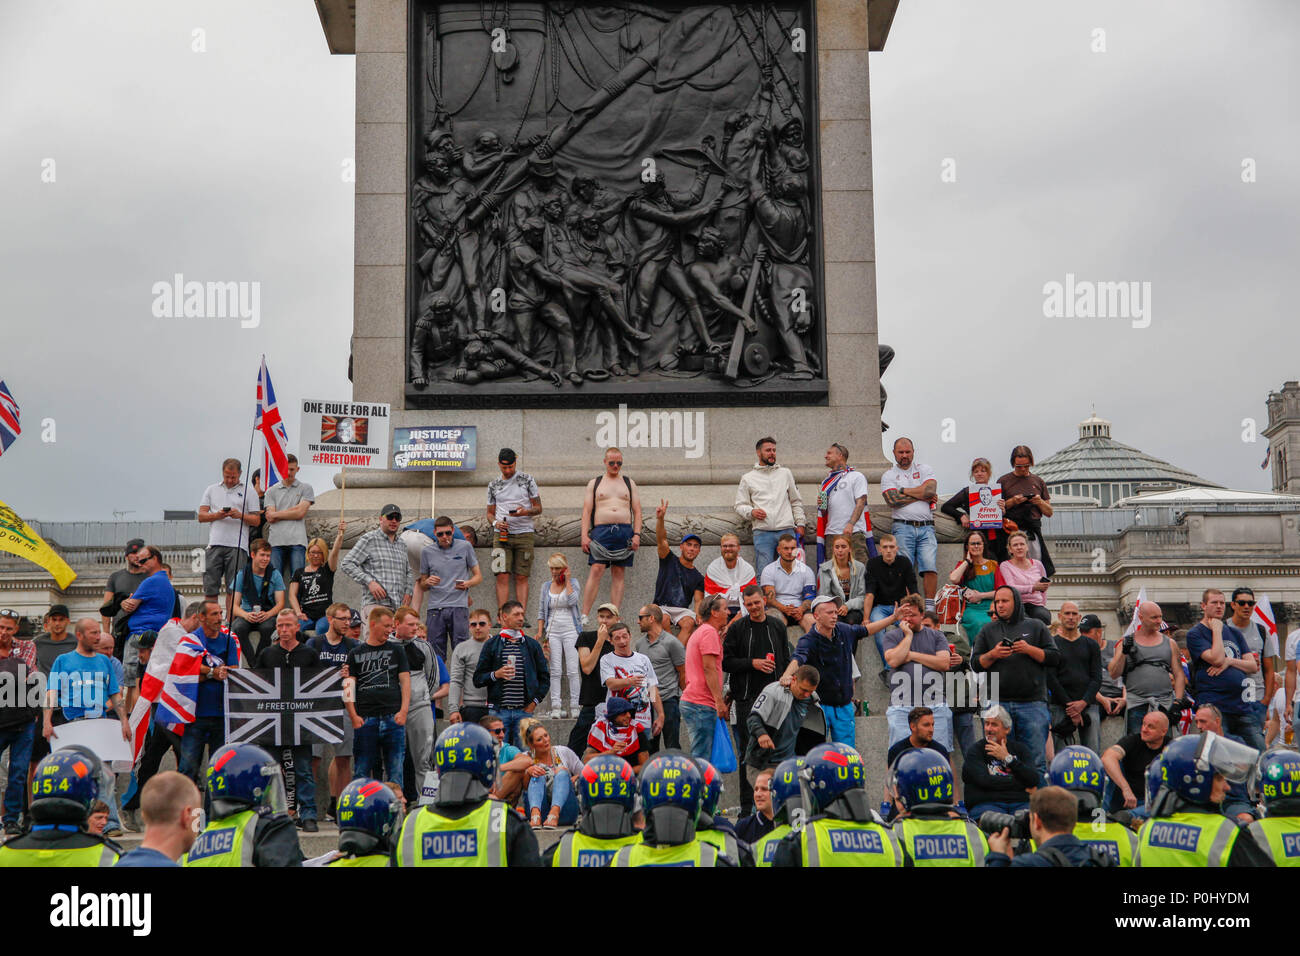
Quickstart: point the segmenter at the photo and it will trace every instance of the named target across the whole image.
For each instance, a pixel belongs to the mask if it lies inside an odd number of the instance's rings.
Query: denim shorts
[[[593,526],[590,533],[590,538],[609,551],[617,551],[630,547],[633,531],[631,524],[607,524]],[[626,560],[610,562],[609,566],[616,567],[630,567],[633,563],[634,554],[629,554]],[[593,556],[589,555],[588,565],[605,562],[598,562]]]

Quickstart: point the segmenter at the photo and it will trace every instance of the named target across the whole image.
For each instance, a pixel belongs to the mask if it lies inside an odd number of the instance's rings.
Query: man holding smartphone
[[[543,512],[540,494],[535,478],[517,470],[517,453],[511,448],[502,448],[497,456],[501,477],[494,479],[488,485],[486,515],[494,530],[492,561],[498,608],[508,600],[510,577],[514,578],[517,600],[527,608],[529,578],[532,568],[535,530],[533,518]]]
[[[255,508],[250,511],[247,504],[249,490],[241,480],[242,466],[238,459],[228,458],[222,464],[223,480],[205,489],[198,511],[198,523],[210,523],[209,543],[205,553],[205,566],[203,580],[205,598],[214,599],[221,595],[223,577],[227,589],[232,588],[236,574],[246,561],[250,534],[243,526],[255,527],[261,522]]]

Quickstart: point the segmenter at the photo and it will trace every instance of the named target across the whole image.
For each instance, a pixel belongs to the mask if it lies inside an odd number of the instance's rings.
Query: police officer
[[[206,783],[212,818],[191,847],[183,863],[187,867],[298,867],[303,860],[295,826],[287,811],[286,795],[279,762],[259,746],[241,744],[223,746],[214,753],[206,772]]]
[[[434,745],[433,761],[440,778],[436,802],[419,808],[408,815],[402,827],[392,865],[403,867],[537,867],[541,865],[535,837],[522,816],[503,802],[489,797],[498,766],[492,736],[478,724],[457,723],[444,730]]]
[[[804,764],[803,757],[793,757],[787,759],[777,766],[770,782],[770,798],[772,802],[774,829],[753,844],[752,853],[757,867],[770,867],[778,844],[790,834],[803,827],[806,816],[800,773]]]
[[[340,855],[325,865],[345,867],[389,867],[392,849],[401,826],[401,801],[389,786],[371,779],[360,778],[353,781],[342,791],[337,805],[339,836],[338,848]]]
[[[1208,732],[1195,735],[1185,735],[1171,742],[1158,760],[1159,786],[1151,793],[1153,772],[1148,770],[1148,819],[1140,830],[1135,865],[1210,867],[1273,866],[1273,861],[1248,834],[1245,839],[1237,822],[1220,814],[1219,805],[1229,790],[1229,782],[1247,783],[1256,768],[1256,752],[1248,746]]]
[[[1075,795],[1078,801],[1078,820],[1073,833],[1080,840],[1091,843],[1105,851],[1117,867],[1132,867],[1137,844],[1136,834],[1120,818],[1104,812],[1102,805],[1106,775],[1104,767],[1098,755],[1091,748],[1074,745],[1064,748],[1056,754],[1050,766],[1049,781],[1051,785],[1061,787]]]
[[[703,799],[703,779],[693,759],[681,754],[659,754],[643,768],[639,789],[645,824],[640,840],[622,848],[615,854],[609,865],[613,867],[662,866],[730,867],[737,864],[719,851],[714,845],[699,838],[696,828]]]
[[[902,812],[892,828],[902,848],[905,867],[982,867],[988,850],[987,840],[976,824],[954,808],[954,777],[948,761],[937,751],[926,749],[912,749],[898,756],[891,772],[889,788]]]
[[[75,751],[60,749],[39,761],[33,776],[29,809],[32,826],[28,832],[11,838],[0,847],[0,867],[107,867],[116,865],[118,855],[101,835],[89,833],[86,826],[92,804],[98,799],[99,790],[97,760]],[[11,772],[22,772],[19,768],[11,767]]]
[[[903,866],[903,854],[896,837],[869,805],[862,760],[857,751],[842,742],[816,746],[806,755],[802,778],[807,788],[809,808],[812,814],[803,830],[790,834],[779,843],[772,861],[776,867]]]
[[[1275,748],[1262,755],[1259,764],[1259,788],[1265,810],[1264,818],[1247,826],[1250,833],[1277,866],[1300,867],[1300,754],[1283,748]]]
[[[584,766],[577,785],[577,793],[581,814],[576,829],[566,833],[546,851],[543,863],[553,867],[606,866],[619,849],[639,841],[640,837],[633,827],[637,780],[630,764],[618,755],[606,754],[594,758]]]
[[[723,791],[722,774],[706,759],[695,757],[695,762],[701,774],[703,789],[700,814],[695,831],[699,838],[714,845],[721,853],[742,867],[754,867],[754,859],[750,846],[738,838],[733,823],[717,815],[717,810]]]

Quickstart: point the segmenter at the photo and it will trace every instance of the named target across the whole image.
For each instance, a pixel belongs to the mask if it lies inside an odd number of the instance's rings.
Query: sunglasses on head
[[[0,618],[12,619],[16,621],[21,619],[19,613],[11,609],[0,609]]]

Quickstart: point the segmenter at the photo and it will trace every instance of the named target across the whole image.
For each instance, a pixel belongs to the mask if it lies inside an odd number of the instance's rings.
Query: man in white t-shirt
[[[241,481],[242,466],[238,459],[228,458],[222,464],[223,481],[207,487],[203,495],[197,517],[198,523],[210,523],[209,543],[205,552],[204,595],[210,599],[216,599],[221,592],[223,577],[227,591],[232,587],[236,573],[246,562],[250,533],[242,526],[257,527],[260,523],[257,503],[248,511],[249,488]]]
[[[664,723],[663,706],[657,691],[658,683],[657,676],[650,658],[634,650],[632,637],[628,626],[621,621],[609,626],[608,632],[614,651],[600,658],[600,679],[607,689],[606,702],[615,697],[623,698],[636,707],[632,721],[652,737],[661,733]],[[605,707],[604,703],[597,708],[597,720],[604,716]]]
[[[882,493],[893,512],[893,532],[901,553],[907,556],[922,578],[926,610],[933,610],[937,586],[937,542],[932,511],[937,501],[937,478],[929,466],[915,462],[913,442],[902,436],[894,442],[893,451],[896,465],[884,473],[881,480]]]
[[[1288,633],[1284,646],[1285,678],[1284,676],[1285,701],[1289,702],[1291,707],[1290,718],[1299,738],[1300,736],[1300,714],[1297,710],[1296,704],[1300,699],[1300,689],[1297,685],[1297,651],[1300,644],[1300,628]]]
[[[865,565],[870,556],[867,545],[867,519],[866,514],[869,486],[866,476],[848,466],[848,450],[843,444],[836,442],[829,447],[825,455],[825,463],[831,472],[823,481],[818,500],[818,511],[826,514],[825,537],[828,549],[831,537],[840,534],[849,535],[853,557]]]
[[[764,568],[759,582],[768,606],[782,612],[786,626],[800,626],[806,631],[811,629],[814,623],[811,611],[811,602],[816,593],[816,579],[811,569],[804,563],[795,559],[796,542],[793,535],[782,535],[777,544],[778,560]]]

